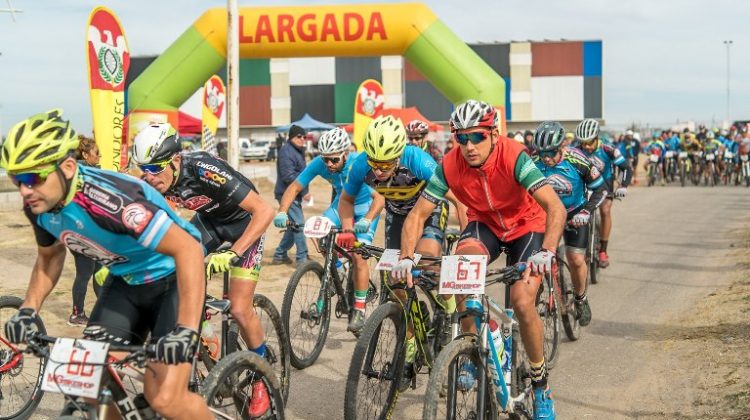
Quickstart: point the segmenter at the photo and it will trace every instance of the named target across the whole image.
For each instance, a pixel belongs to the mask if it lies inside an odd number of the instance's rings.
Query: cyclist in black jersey
[[[33,227],[38,247],[38,253],[24,301],[19,310],[5,325],[5,336],[13,343],[25,342],[29,332],[34,331],[37,312],[60,278],[67,248],[109,267],[114,278],[103,288],[84,333],[86,338],[140,345],[148,334],[156,344],[156,362],[149,363],[144,380],[144,394],[150,405],[161,416],[172,419],[211,418],[205,400],[188,390],[191,362],[197,350],[199,339],[198,330],[205,294],[205,282],[201,260],[203,253],[197,230],[174,213],[166,202],[153,188],[132,177],[79,164],[73,156],[78,140],[68,121],[61,119],[62,110],[54,110],[33,116],[12,128],[2,148],[0,163],[24,199],[24,210]]]
[[[232,303],[231,314],[240,327],[243,338],[251,350],[264,357],[266,349],[262,325],[253,308],[253,298],[260,272],[265,232],[274,217],[273,209],[259,194],[253,183],[221,159],[202,151],[180,153],[180,144],[176,131],[169,123],[147,125],[135,138],[132,158],[142,171],[144,179],[169,200],[180,206],[196,212],[190,222],[200,230],[203,244],[209,253],[205,261],[212,272],[230,272],[229,299]],[[253,384],[253,396],[250,409],[251,417],[256,417],[266,412],[270,405],[267,391],[261,380]],[[225,242],[231,242],[231,248],[221,251],[216,250]]]

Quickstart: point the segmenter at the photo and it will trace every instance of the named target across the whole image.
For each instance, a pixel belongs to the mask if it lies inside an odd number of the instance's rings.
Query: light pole
[[[723,42],[726,47],[726,58],[727,62],[726,69],[726,124],[730,124],[730,62],[730,48],[734,42],[731,40],[724,40]]]

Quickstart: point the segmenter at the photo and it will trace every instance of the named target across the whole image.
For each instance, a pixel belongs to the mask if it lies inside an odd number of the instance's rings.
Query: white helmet
[[[576,128],[575,136],[583,142],[587,143],[594,140],[598,138],[600,129],[599,122],[595,119],[584,119]]]
[[[499,124],[499,119],[497,111],[492,105],[481,101],[469,100],[456,107],[450,117],[449,122],[450,129],[453,133],[458,130],[467,129],[475,127],[484,127],[490,129],[497,127]]]
[[[318,141],[318,150],[320,154],[331,154],[346,151],[349,149],[351,142],[347,133],[342,128],[335,128],[322,134]]]
[[[176,130],[168,123],[155,123],[149,125],[139,132],[134,139],[132,158],[135,163],[139,165],[149,164],[167,161],[181,150],[181,145]]]
[[[640,141],[641,139],[640,134],[636,132],[632,136],[634,140]]]
[[[633,136],[634,133],[633,130],[628,129],[625,134],[628,136]]]

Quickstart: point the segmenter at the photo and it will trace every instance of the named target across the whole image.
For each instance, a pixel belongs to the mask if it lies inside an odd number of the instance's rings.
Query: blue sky
[[[747,29],[750,2],[723,0],[633,0],[629,1],[599,0],[453,1],[425,1],[443,21],[466,42],[559,39],[601,39],[604,43],[605,118],[610,126],[623,126],[631,122],[661,126],[670,125],[679,120],[722,121],[726,113],[726,49],[722,41],[729,38],[734,42],[731,55],[731,119],[750,119],[750,82],[746,76],[750,67],[750,56],[741,53],[750,46],[750,33]],[[206,8],[226,5],[225,1],[213,0],[129,1],[12,0],[13,6],[23,10],[14,24],[9,14],[0,14],[0,132],[6,133],[11,124],[32,114],[54,107],[61,107],[81,132],[90,132],[91,118],[87,84],[84,32],[89,12],[98,4],[106,5],[115,12],[123,24],[132,55],[151,55],[163,52]],[[361,3],[357,1],[282,1],[255,0],[240,2],[240,6],[294,4]]]

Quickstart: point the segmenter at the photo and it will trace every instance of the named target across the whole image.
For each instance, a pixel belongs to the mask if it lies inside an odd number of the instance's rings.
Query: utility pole
[[[726,109],[726,124],[731,124],[730,115],[730,49],[733,43],[733,40],[724,40],[723,42],[726,47]]]
[[[0,12],[10,13],[12,19],[14,23],[16,22],[16,18],[15,13],[21,13],[24,11],[17,9],[15,9],[11,4],[11,0],[6,0],[7,8],[5,9],[0,9]]]
[[[228,162],[234,169],[239,169],[239,147],[238,143],[239,133],[239,18],[238,13],[237,0],[228,0],[227,10],[228,16],[227,45],[227,67],[228,77],[227,114],[227,154]]]

